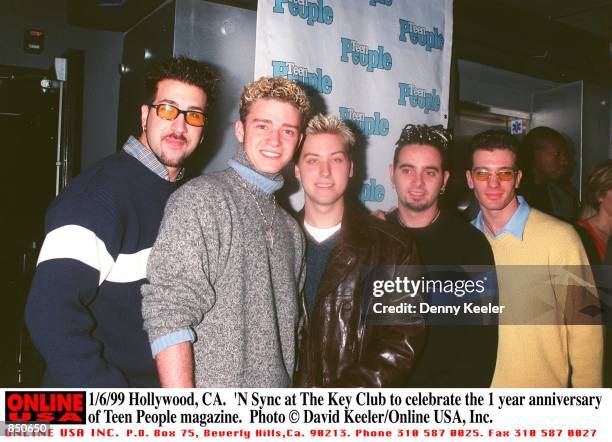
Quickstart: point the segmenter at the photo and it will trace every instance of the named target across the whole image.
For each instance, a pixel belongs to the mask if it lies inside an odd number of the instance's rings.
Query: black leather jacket
[[[374,321],[366,314],[380,298],[372,297],[372,289],[364,289],[364,281],[371,277],[371,271],[381,271],[389,278],[401,276],[410,265],[411,272],[418,268],[418,256],[414,240],[403,230],[366,214],[362,214],[346,206],[339,241],[330,255],[316,295],[312,318],[308,315],[303,293],[301,297],[301,317],[298,335],[298,353],[294,383],[295,387],[369,387],[400,386],[407,376],[417,355],[423,344],[425,324],[417,315],[392,315],[391,321]]]

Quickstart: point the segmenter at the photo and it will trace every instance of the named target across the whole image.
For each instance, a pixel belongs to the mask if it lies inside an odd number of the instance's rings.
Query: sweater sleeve
[[[192,186],[186,185],[171,196],[166,207],[159,233],[150,255],[147,267],[147,275],[149,283],[142,286],[143,301],[142,306],[144,325],[152,345],[152,352],[156,354],[168,347],[188,340],[193,341],[197,338],[193,331],[214,304],[216,299],[214,284],[217,277],[217,260],[219,252],[219,226],[217,221],[218,211],[210,201],[205,201],[205,192],[194,192]]]
[[[602,387],[603,357],[603,338],[602,315],[600,302],[594,282],[594,278],[583,246],[577,233],[568,226],[567,237],[568,246],[557,256],[553,258],[558,281],[566,280],[564,284],[556,283],[555,288],[557,300],[565,305],[565,325],[567,332],[567,344],[571,374],[571,385],[577,388]]]
[[[80,194],[59,198],[49,210],[46,220],[46,235],[39,257],[25,312],[26,322],[34,343],[44,358],[47,367],[45,382],[53,387],[124,387],[128,385],[124,376],[118,368],[111,365],[103,356],[103,345],[90,334],[97,324],[88,308],[97,295],[99,285],[106,279],[119,253],[122,231],[121,223],[102,203],[94,198]]]

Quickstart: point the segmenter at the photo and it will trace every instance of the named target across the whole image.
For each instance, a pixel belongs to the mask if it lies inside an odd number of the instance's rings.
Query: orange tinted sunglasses
[[[472,175],[475,180],[480,181],[488,181],[492,175],[496,175],[499,181],[512,181],[516,173],[515,169],[501,169],[497,171],[493,172],[487,169],[483,168],[477,168],[472,171]]]
[[[181,110],[175,106],[165,103],[159,104],[150,104],[149,106],[156,109],[157,116],[163,119],[171,121],[175,120],[179,114],[183,114],[185,118],[186,123],[192,126],[199,127],[203,127],[206,122],[206,117],[203,112],[191,110]]]

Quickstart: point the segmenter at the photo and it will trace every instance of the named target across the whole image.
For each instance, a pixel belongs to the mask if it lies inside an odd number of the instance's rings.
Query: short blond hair
[[[608,159],[597,164],[590,173],[587,180],[587,189],[586,196],[588,201],[597,212],[600,206],[600,198],[604,197],[608,191],[612,189],[612,159]]]
[[[282,77],[275,78],[267,77],[260,77],[259,79],[248,84],[244,89],[240,98],[240,108],[239,110],[240,120],[244,123],[252,105],[256,101],[260,99],[272,99],[286,102],[293,105],[299,111],[301,118],[301,127],[304,127],[310,112],[310,105],[309,100],[303,89],[294,82]]]
[[[331,134],[338,135],[341,139],[346,149],[346,152],[350,154],[351,150],[355,144],[356,140],[355,135],[346,123],[341,119],[332,115],[325,115],[321,113],[314,116],[309,122],[306,128],[305,133],[306,137],[310,135],[325,134]]]

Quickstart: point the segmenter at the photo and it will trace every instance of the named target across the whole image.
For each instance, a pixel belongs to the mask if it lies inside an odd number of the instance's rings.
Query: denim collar
[[[245,153],[243,148],[239,148],[234,157],[228,161],[229,166],[237,172],[244,180],[260,189],[267,194],[272,194],[282,188],[284,181],[282,174],[279,173],[274,175],[266,174],[266,176],[254,170],[252,165]]]
[[[517,196],[519,206],[510,219],[506,224],[494,238],[495,239],[499,239],[504,233],[508,232],[518,239],[522,240],[527,219],[531,210],[530,206],[528,205],[523,196]],[[473,225],[483,233],[487,234],[484,223],[482,211],[480,211],[477,216],[472,222]]]

